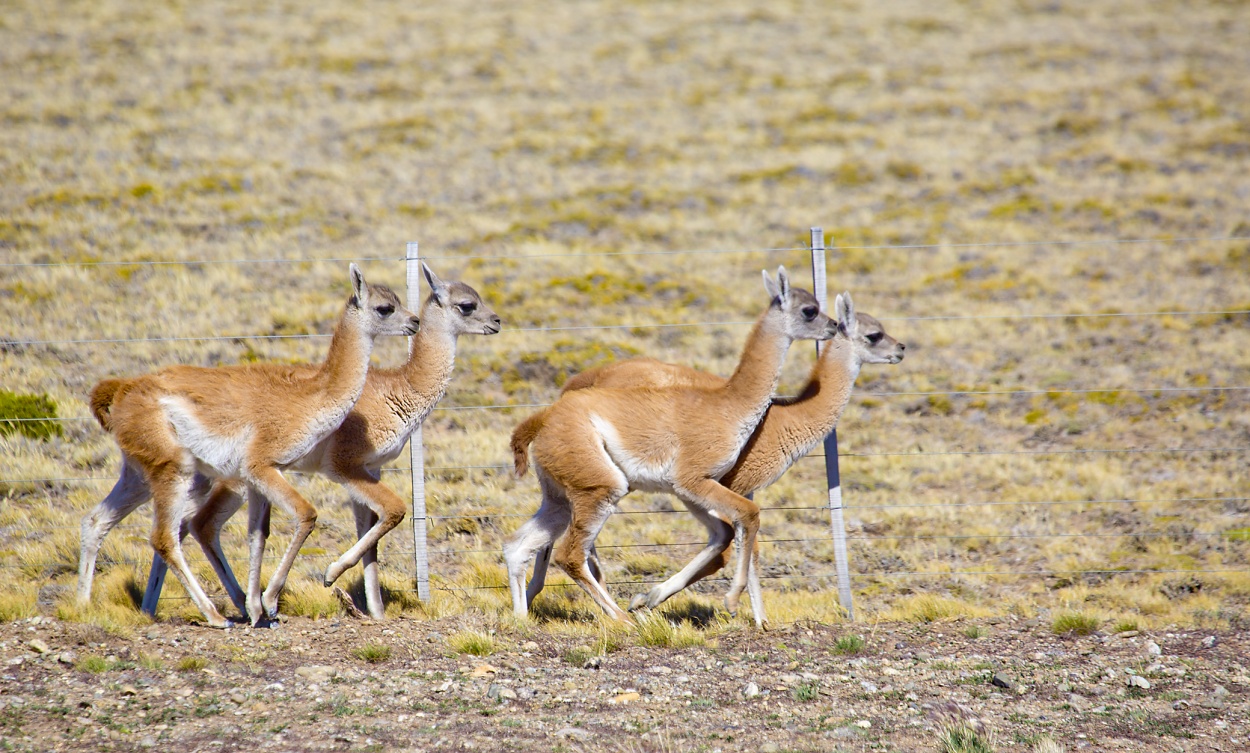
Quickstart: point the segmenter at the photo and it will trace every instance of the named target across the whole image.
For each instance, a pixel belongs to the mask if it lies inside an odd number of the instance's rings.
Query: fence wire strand
[[[864,245],[837,245],[830,240],[825,249],[834,252],[845,250],[920,250],[1063,247],[1110,245],[1216,243],[1250,240],[1248,236],[1211,236],[1109,239],[1086,239],[1035,241]],[[0,268],[135,266],[192,266],[216,264],[269,264],[337,262],[404,262],[406,257],[356,257],[352,258],[305,258],[166,260],[33,262],[0,263]],[[736,249],[693,249],[658,251],[575,252],[513,255],[423,255],[422,259],[438,261],[494,260],[498,261],[552,258],[705,255],[764,253],[785,253],[811,250],[805,246]]]
[[[1245,540],[1241,529],[1232,531],[1047,532],[1023,533],[880,535],[865,533],[846,537],[850,541],[946,541],[1036,539],[1105,539],[1120,538]],[[1222,394],[1249,391],[1248,385],[1044,389],[988,389],[858,392],[859,397],[904,398],[969,395],[1000,397],[1050,395],[1142,394]],[[983,449],[892,452],[842,452],[840,458],[892,458],[946,456],[1089,456],[1158,454],[1245,453],[1248,447],[1101,448],[990,450]],[[1249,236],[1113,239],[943,244],[827,246],[826,251],[853,250],[909,251],[922,250],[1015,249],[1146,244],[1219,243],[1247,241]],[[1250,309],[1196,310],[1062,313],[1023,313],[881,317],[888,322],[1019,321],[1177,317],[1237,317],[1250,315]],[[929,508],[1188,503],[1229,503],[1250,501],[1241,495],[1160,499],[1098,499],[1023,501],[972,501],[841,506],[846,511]],[[0,263],[0,269],[67,267],[151,266],[156,267],[219,265],[364,262],[405,262],[407,257],[299,258]],[[1236,569],[1134,569],[1040,570],[874,571],[851,573],[851,578],[990,576],[1127,575],[1183,573],[1243,573]],[[148,343],[323,340],[330,334],[241,334],[233,335],[41,340],[2,340],[4,346],[40,346]],[[762,254],[808,252],[811,248],[799,246],[770,248],[554,253],[503,257],[492,255],[426,255],[421,258],[437,261],[595,257],[645,257],[695,255]],[[690,322],[513,327],[502,334],[522,337],[576,331],[620,331],[751,326],[751,321]],[[115,476],[0,479],[0,484],[115,482]],[[411,535],[405,544],[400,536],[386,547],[386,558],[379,563],[388,570],[415,551]],[[440,521],[468,518],[526,518],[530,514],[481,511],[451,513],[427,516],[418,519]],[[600,549],[688,548],[707,546],[702,540],[670,543],[599,544]],[[438,412],[538,409],[550,404],[439,406]],[[477,554],[499,554],[499,547],[445,547],[428,550],[430,554],[450,557]],[[92,421],[91,416],[0,418],[0,427],[26,423]],[[511,464],[426,466],[427,473],[459,471],[507,471]],[[759,539],[770,546],[832,543],[828,536]],[[75,562],[5,563],[0,568],[74,570]],[[836,573],[775,573],[759,575],[765,579],[837,579]],[[688,515],[683,509],[619,510],[617,516]],[[828,504],[767,506],[762,512],[832,510]],[[434,586],[439,591],[498,590],[507,586]],[[613,580],[607,585],[642,586],[663,580]],[[301,554],[302,561],[336,560],[337,554]],[[102,560],[102,564],[143,566],[148,560]],[[79,529],[76,525],[41,526],[39,531]],[[206,562],[195,547],[188,559],[201,564]],[[385,473],[410,472],[409,467],[382,468]],[[145,525],[127,525],[113,530],[147,530]],[[729,578],[708,578],[703,583],[727,583]],[[279,553],[263,555],[266,561],[281,559]],[[825,459],[824,454],[812,454],[803,459]],[[575,585],[567,582],[551,584],[562,588]],[[235,557],[227,560],[237,565],[245,560]],[[187,597],[161,597],[168,601]],[[313,475],[292,471],[295,476]]]

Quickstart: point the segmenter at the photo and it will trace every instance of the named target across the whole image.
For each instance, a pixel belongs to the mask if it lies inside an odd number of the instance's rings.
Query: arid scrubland
[[[425,427],[435,599],[421,606],[412,594],[409,526],[382,542],[393,612],[417,617],[507,610],[500,542],[538,505],[536,482],[509,476],[507,435],[530,407],[552,401],[565,377],[606,359],[644,354],[728,375],[758,306],[759,269],[784,263],[807,284],[807,228],[822,225],[831,244],[829,279],[908,346],[902,365],[865,368],[839,430],[855,590],[861,619],[924,620],[983,615],[1091,615],[1099,625],[1245,627],[1250,596],[1250,168],[1250,19],[1239,2],[1071,3],[476,3],[470,11],[393,2],[363,4],[103,3],[6,3],[0,32],[0,407],[46,394],[58,421],[0,424],[0,612],[6,619],[41,612],[118,627],[144,622],[135,606],[150,556],[144,507],[103,547],[95,608],[81,612],[70,603],[80,518],[116,479],[118,451],[89,416],[84,399],[97,379],[169,365],[321,360],[352,258],[372,280],[403,286],[405,241],[414,240],[439,276],[473,284],[505,320],[501,336],[462,341],[453,387]],[[765,595],[774,622],[839,619],[832,568],[821,459],[811,458],[758,497],[763,515]],[[605,528],[600,549],[616,594],[625,599],[682,566],[702,530],[669,498],[634,494]],[[287,613],[337,615],[340,606],[318,582],[325,564],[355,538],[350,512],[332,484],[296,477],[322,514],[288,585]],[[554,588],[537,603],[551,630],[576,630],[595,613],[576,589]],[[726,583],[711,580],[669,613],[699,616],[718,604]],[[815,354],[796,344],[782,382],[787,394],[800,387]],[[169,582],[161,615],[195,618],[176,583]],[[242,515],[223,536],[238,572],[245,557]],[[401,495],[409,492],[403,461],[385,479]],[[403,343],[385,343],[374,360],[397,364]]]

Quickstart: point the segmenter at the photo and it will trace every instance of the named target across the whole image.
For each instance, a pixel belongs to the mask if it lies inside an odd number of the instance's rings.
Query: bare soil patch
[[[1036,620],[993,619],[977,622],[859,626],[798,623],[770,633],[731,628],[713,645],[688,650],[630,645],[583,662],[578,639],[502,629],[494,636],[497,652],[484,658],[448,651],[448,637],[465,627],[461,619],[372,621],[290,619],[275,628],[216,631],[189,624],[157,624],[123,637],[86,625],[35,617],[0,627],[0,741],[7,750],[138,750],[156,748],[196,751],[414,750],[935,751],[940,724],[963,720],[996,737],[998,750],[1030,750],[1046,734],[1069,750],[1233,751],[1246,749],[1250,672],[1244,664],[1250,641],[1244,633],[1177,632],[1057,637]],[[863,634],[865,647],[854,655],[839,654],[837,640],[853,633]],[[1128,671],[1146,679],[1147,688],[1130,687]]]

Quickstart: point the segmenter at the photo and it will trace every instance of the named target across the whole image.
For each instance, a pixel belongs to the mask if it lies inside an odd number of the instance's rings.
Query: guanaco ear
[[[431,291],[440,305],[444,306],[448,304],[449,300],[449,293],[447,285],[431,270],[425,262],[421,263],[423,273],[431,289]]]
[[[779,266],[777,272],[777,278],[775,282],[765,269],[762,273],[765,287],[767,292],[772,300],[777,300],[784,304],[788,298],[790,293],[790,288],[788,274],[783,266]]]
[[[367,301],[367,284],[362,272],[355,263],[350,263],[349,272],[353,290],[353,301],[357,307],[362,307],[366,305]]]
[[[852,337],[857,330],[858,324],[851,295],[848,291],[835,297],[834,309],[839,328],[847,337]]]

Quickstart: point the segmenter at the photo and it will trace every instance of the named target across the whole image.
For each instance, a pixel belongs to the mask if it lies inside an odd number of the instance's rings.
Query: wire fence
[[[1214,505],[1250,510],[1243,476],[1234,472],[1226,489],[1195,490],[1189,496],[1027,500],[1015,499],[901,501],[884,504],[842,503],[773,505],[763,508],[766,530],[771,516],[846,511],[861,515],[899,510],[953,510],[979,507],[1024,510],[1078,506],[1115,506],[1120,507]],[[948,457],[981,458],[1051,458],[1057,463],[1111,456],[1227,456],[1230,469],[1250,467],[1245,455],[1250,446],[1219,443],[1207,445],[1179,435],[1171,446],[1024,448],[1002,446],[929,450],[810,453],[802,461],[858,460],[925,461]],[[1222,530],[1048,531],[902,534],[866,531],[853,526],[844,540],[860,547],[928,542],[992,541],[1131,540],[1185,545],[1200,540],[1234,548],[1227,560],[1239,564],[1246,560],[1247,529],[1232,527]],[[1081,399],[1134,394],[1142,402],[1180,393],[1219,399],[1240,396],[1250,390],[1250,384],[1191,384],[1067,386],[1000,389],[980,385],[963,389],[857,390],[856,397],[889,400],[977,397],[1004,400],[1067,396]],[[1205,317],[1250,319],[1250,308],[1195,306],[1177,302],[1159,310],[1018,312],[967,315],[881,316],[881,321],[902,326],[938,322],[1006,323],[1090,319],[1110,322]],[[860,563],[848,574],[852,579],[981,577],[992,576],[1031,578],[1059,575],[1114,577],[1186,573],[1243,574],[1246,568],[1198,567],[1088,567],[1084,569],[952,569],[947,561],[927,570],[871,567],[871,563]],[[1171,250],[1185,244],[1243,242],[1250,237],[1221,237],[1110,239],[1028,242],[849,246],[835,249],[891,252],[1052,248],[1063,252],[1085,247],[1155,246]],[[245,333],[228,335],[45,339],[9,336],[0,339],[0,345],[19,356],[24,348],[67,346],[125,346],[138,344],[324,340],[330,335]],[[406,257],[159,260],[25,263],[0,263],[0,270],[134,266],[169,267],[221,264],[249,265],[324,262],[413,262]],[[467,546],[416,546],[413,536],[393,534],[381,562],[385,569],[411,575],[401,562],[423,553],[445,560],[498,554],[501,529],[475,537],[484,543]],[[528,326],[505,329],[501,336],[525,339],[548,333],[728,328],[749,326],[752,321],[692,321],[556,326]],[[556,253],[513,256],[508,259],[536,259],[792,253],[812,251],[813,247]],[[389,474],[411,474],[437,486],[443,473],[484,472],[506,476],[511,463],[404,465],[392,464],[383,470]],[[6,475],[0,478],[0,494],[34,485],[45,488],[112,483],[116,477],[93,475]],[[430,513],[412,516],[423,524],[474,518],[486,522],[529,517],[529,512],[506,512],[495,508],[438,511],[439,501]],[[509,413],[548,407],[549,402],[520,402],[483,405],[442,405],[434,410],[445,416],[467,411]],[[707,545],[703,541],[609,543],[598,547],[605,550],[686,550]],[[66,424],[93,421],[90,415],[34,417],[0,417],[0,432],[39,422]],[[829,536],[803,535],[761,539],[761,543],[780,551],[798,545],[829,545]],[[847,572],[762,572],[766,579],[849,580]],[[71,562],[0,562],[1,569],[68,571],[76,566]],[[448,576],[436,573],[436,590],[496,590],[503,586],[448,583]],[[617,516],[686,515],[683,509],[621,509]],[[432,261],[491,260],[497,256],[425,256]],[[662,581],[643,579],[610,580],[608,585],[646,585]],[[319,562],[337,558],[331,554],[308,554],[300,561]],[[147,562],[116,557],[107,564],[141,566]],[[41,532],[72,531],[77,526],[45,525]],[[145,531],[147,526],[126,524],[117,531]],[[722,584],[725,579],[709,578],[703,584]]]

